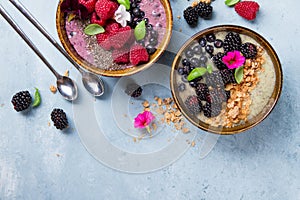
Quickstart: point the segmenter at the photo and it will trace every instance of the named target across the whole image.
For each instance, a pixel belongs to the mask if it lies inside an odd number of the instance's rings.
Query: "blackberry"
[[[205,4],[207,3],[200,2],[195,8],[196,11],[198,15],[202,18],[206,19],[210,19],[212,15],[213,7],[209,4]]]
[[[206,101],[207,99],[207,95],[209,94],[209,90],[207,85],[204,83],[199,83],[195,90],[196,90],[196,93],[199,99],[203,101]]]
[[[220,52],[218,53],[212,57],[212,61],[219,70],[225,69],[228,67],[223,63],[222,59],[224,55],[225,54]]]
[[[131,84],[127,85],[126,90],[125,88],[125,93],[130,96],[134,98],[135,98],[139,97],[142,93],[143,89],[141,88],[142,87],[134,83]]]
[[[194,95],[190,96],[186,99],[185,104],[189,111],[193,113],[193,114],[197,114],[197,113],[201,112],[202,108],[201,100],[200,102],[198,98],[198,97]]]
[[[224,89],[218,88],[216,89],[214,89],[208,92],[210,93],[207,96],[207,102],[214,104],[219,104],[227,101],[227,95]]]
[[[240,47],[241,53],[245,56],[243,57],[250,59],[248,58],[252,59],[256,57],[257,53],[257,49],[255,45],[249,42],[242,44],[241,49]]]
[[[220,71],[214,71],[210,74],[206,74],[205,79],[206,79],[206,83],[208,86],[217,87],[224,87],[224,84]]]
[[[226,96],[227,100],[226,101],[231,97],[231,95],[230,91],[225,91]]]
[[[17,112],[25,110],[30,106],[32,102],[32,98],[29,92],[30,91],[21,91],[17,93],[12,97],[11,103],[13,104],[14,108]]]
[[[236,83],[236,81],[234,77],[234,70],[228,69],[224,69],[220,71],[222,78],[222,79],[224,83],[224,85],[232,83]]]
[[[240,50],[241,44],[242,44],[240,36],[238,33],[229,32],[225,37],[223,44],[223,46],[225,53],[236,50]]]
[[[53,122],[55,127],[58,129],[62,130],[68,127],[68,122],[66,114],[62,109],[55,108],[55,110],[54,108],[51,114],[51,119]]]
[[[221,112],[222,108],[222,105],[220,104],[212,104],[207,102],[203,107],[202,105],[202,108],[204,115],[205,116],[209,118],[218,116]]]
[[[187,23],[191,26],[196,26],[198,22],[198,15],[197,11],[192,7],[190,6],[184,10],[184,17]]]

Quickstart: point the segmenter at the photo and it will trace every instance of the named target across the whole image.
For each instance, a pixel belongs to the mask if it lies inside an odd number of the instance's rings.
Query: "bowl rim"
[[[60,9],[61,5],[64,0],[59,0],[58,5],[56,11],[56,30],[60,41],[66,52],[70,55],[73,60],[83,68],[88,71],[102,76],[109,77],[114,77],[118,78],[119,77],[128,76],[132,75],[149,68],[163,55],[167,48],[170,42],[172,36],[173,26],[173,15],[170,2],[169,0],[160,0],[164,7],[166,14],[166,24],[165,33],[163,38],[157,49],[160,50],[151,55],[150,54],[151,61],[148,61],[147,63],[136,66],[132,66],[128,68],[120,70],[105,70],[97,67],[89,63],[79,56],[75,50],[70,50],[73,48],[69,41],[65,39],[66,37],[63,32],[65,32],[60,28],[65,25],[61,23],[66,21],[60,18],[65,15]]]
[[[174,101],[178,108],[186,119],[191,123],[197,127],[203,130],[214,134],[223,135],[231,135],[240,133],[250,129],[254,127],[263,121],[272,111],[276,105],[280,97],[282,91],[283,79],[283,73],[281,64],[278,56],[276,52],[269,42],[260,34],[246,27],[241,26],[237,25],[226,24],[224,25],[218,25],[209,27],[200,31],[195,34],[184,43],[179,50],[176,55],[173,61],[172,66],[170,73],[170,85],[171,91]],[[260,113],[255,116],[254,118],[262,114],[258,120],[254,120],[254,122],[246,126],[246,124],[240,128],[240,126],[236,126],[231,128],[224,128],[212,127],[207,124],[207,127],[203,126],[199,123],[196,123],[184,110],[180,105],[179,101],[175,93],[174,82],[174,73],[176,73],[175,69],[177,65],[181,58],[183,51],[188,47],[190,43],[202,35],[204,35],[209,32],[213,32],[228,31],[228,29],[235,29],[231,31],[236,31],[245,33],[252,34],[257,38],[264,43],[264,46],[267,46],[267,50],[272,60],[273,67],[275,68],[275,83],[274,90],[269,100],[269,102]],[[266,106],[269,106],[267,111],[264,113]],[[269,105],[272,98],[273,102]],[[253,38],[251,35],[246,35]]]

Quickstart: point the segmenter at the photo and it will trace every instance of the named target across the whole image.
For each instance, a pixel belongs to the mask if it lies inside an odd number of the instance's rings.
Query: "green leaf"
[[[234,76],[237,83],[240,84],[243,79],[243,71],[244,67],[242,66],[240,67],[236,69],[235,68],[235,72]]]
[[[34,101],[32,105],[32,107],[36,107],[40,105],[41,101],[41,98],[38,88],[34,88],[36,89],[34,97]]]
[[[204,75],[207,71],[208,70],[204,67],[199,67],[201,68],[196,68],[192,70],[189,74],[187,78],[188,81],[191,81],[199,77]]]
[[[127,11],[128,10],[130,9],[130,0],[117,0],[119,4],[124,5]]]
[[[102,33],[106,32],[105,31],[105,29],[101,26],[98,24],[89,24],[89,25],[85,27],[84,32],[86,35],[90,35],[90,36]]]
[[[146,35],[146,27],[145,20],[143,20],[135,27],[134,32],[134,34],[137,41],[144,39],[144,38]]]
[[[212,66],[210,65],[208,65],[207,67],[207,71],[210,75],[213,71]]]
[[[241,0],[225,0],[225,3],[226,5],[231,7],[232,6],[233,6]]]

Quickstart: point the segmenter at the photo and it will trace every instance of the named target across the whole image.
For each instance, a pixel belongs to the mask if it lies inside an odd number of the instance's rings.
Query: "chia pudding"
[[[63,10],[65,14],[65,30],[70,43],[78,54],[85,60],[92,65],[105,70],[120,70],[128,68],[148,62],[152,54],[154,54],[159,47],[164,37],[167,24],[165,9],[160,0],[128,0],[130,7],[123,10],[119,7],[124,6],[113,0],[72,0],[78,1],[79,5],[86,6],[84,10],[89,10],[88,14],[84,17],[77,13],[72,9]],[[84,31],[90,24],[97,24],[104,28],[104,33],[88,34]],[[139,31],[145,31],[145,35],[141,38],[137,38],[135,30],[139,28]],[[93,9],[81,2],[91,2]],[[117,14],[123,17],[122,21],[117,21]],[[111,5],[111,9],[108,13],[107,9],[110,7],[106,5]],[[138,26],[142,21],[145,26]],[[127,14],[130,18],[124,18]]]
[[[244,124],[245,122],[250,121],[264,110],[269,103],[275,87],[276,73],[270,56],[266,50],[255,40],[250,36],[234,32],[221,31],[210,33],[191,42],[183,51],[181,55],[179,64],[175,67],[177,71],[174,72],[174,79],[175,95],[183,105],[184,109],[189,117],[206,123],[213,127],[221,127],[229,128]],[[235,62],[241,62],[237,67],[231,68]],[[226,62],[232,55],[230,62]]]

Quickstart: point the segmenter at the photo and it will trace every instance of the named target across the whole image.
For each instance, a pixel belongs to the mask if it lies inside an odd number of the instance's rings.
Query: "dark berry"
[[[17,112],[25,110],[30,106],[32,102],[32,98],[29,92],[30,91],[21,91],[17,93],[12,97],[11,103],[13,104],[14,108]]]
[[[211,45],[206,45],[205,48],[206,52],[211,55],[212,55],[214,51],[214,47]]]
[[[183,59],[182,62],[183,65],[185,66],[189,66],[191,64],[187,59]]]
[[[155,46],[158,44],[158,40],[155,38],[151,37],[149,40],[149,44]]]
[[[220,71],[222,79],[225,85],[228,84],[232,83],[236,83],[236,81],[234,77],[234,70],[228,69],[229,68],[225,69],[224,69]]]
[[[153,46],[150,44],[149,43],[146,47],[146,49],[149,55],[151,55],[155,53],[157,49]]]
[[[183,92],[186,88],[185,84],[184,83],[180,83],[178,87],[178,91]]]
[[[208,102],[203,106],[202,107],[202,108],[204,115],[205,116],[209,118],[218,116],[221,112],[222,108],[222,105],[220,104],[212,104]]]
[[[201,47],[205,47],[207,43],[206,39],[202,37],[202,39],[201,37],[198,41]]]
[[[134,83],[131,84],[127,85],[126,90],[125,88],[125,93],[130,96],[134,98],[135,98],[139,97],[142,93],[143,89],[141,88],[142,87]]]
[[[196,88],[198,84],[196,81],[189,81],[190,86]]]
[[[220,48],[223,47],[223,41],[219,39],[216,39],[214,43],[214,45],[216,48]]]
[[[224,84],[220,71],[213,71],[210,75],[208,72],[205,76],[206,83],[208,86],[217,87],[223,87],[224,89]]]
[[[213,9],[213,7],[208,4],[201,2],[195,7],[195,9],[198,15],[204,19],[210,19],[212,15]]]
[[[182,67],[180,67],[177,69],[178,73],[178,74],[182,75],[186,74],[186,72],[184,68]]]
[[[193,51],[196,55],[200,55],[202,53],[202,49],[201,46],[197,45],[195,46],[194,46],[192,50],[193,50]]]
[[[209,93],[207,97],[207,102],[214,104],[219,104],[227,101],[227,96],[225,90],[222,88],[216,88],[218,89],[214,89],[210,91],[209,92]]]
[[[147,24],[146,27],[148,31],[152,31],[153,29],[153,25],[151,24]]]
[[[193,51],[189,49],[186,51],[185,50],[185,54],[187,58],[192,58],[194,55]]]
[[[211,43],[215,41],[216,39],[216,37],[214,33],[211,33],[206,35],[206,40]]]
[[[196,26],[198,22],[198,14],[197,12],[193,7],[189,6],[189,7],[185,9],[183,14],[186,21],[190,26]]]
[[[188,82],[187,77],[189,75],[186,74],[182,76],[181,80],[186,83]]]
[[[200,63],[205,65],[208,59],[207,56],[203,55],[201,56],[200,57]]]
[[[200,100],[207,101],[207,95],[209,94],[209,90],[207,85],[204,83],[199,83],[198,86],[197,85],[195,92],[196,90],[196,93]]]
[[[242,44],[240,36],[238,33],[229,32],[225,37],[223,44],[223,46],[225,53],[236,50],[240,50],[241,44]]]
[[[249,42],[246,43],[241,45],[241,49],[240,47],[241,52],[245,58],[250,59],[251,59],[255,58],[257,54],[257,50],[256,45],[253,44]]]
[[[144,18],[145,24],[148,25],[149,21],[149,19],[148,18]]]
[[[223,70],[221,69],[225,69],[228,67],[223,63],[222,59],[224,55],[223,53],[219,52],[217,54],[212,57],[212,59],[211,59],[214,64],[218,69]]]
[[[191,96],[190,96],[186,99],[185,104],[189,111],[193,113],[193,114],[197,114],[201,112],[202,108],[201,100],[200,102],[198,98],[198,97],[194,95],[193,95]]]
[[[55,127],[58,129],[62,130],[68,127],[68,120],[65,112],[61,109],[55,108],[51,113],[51,119],[53,122]]]
[[[190,61],[193,66],[198,67],[200,66],[200,60],[199,59],[194,57],[195,58],[190,59],[192,60]]]
[[[145,16],[145,12],[144,11],[140,11],[139,16],[139,17],[144,18]]]
[[[136,3],[134,2],[133,2],[130,4],[131,8],[132,9],[133,9],[137,7],[138,7]]]
[[[150,30],[150,36],[153,38],[157,39],[158,37],[158,32],[156,30],[152,30],[151,32]]]
[[[140,9],[136,7],[136,8],[133,9],[132,12],[135,17],[139,17],[140,15]]]

